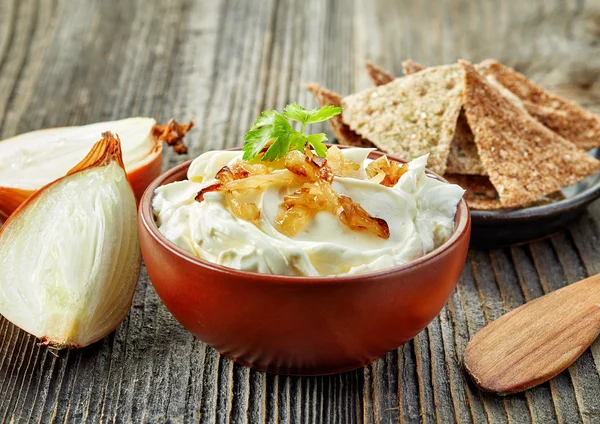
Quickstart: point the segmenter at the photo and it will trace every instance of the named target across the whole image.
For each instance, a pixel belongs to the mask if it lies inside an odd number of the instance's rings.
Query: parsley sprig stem
[[[252,160],[258,156],[267,144],[272,143],[263,155],[262,160],[274,161],[284,157],[289,151],[294,149],[302,151],[308,143],[318,156],[326,157],[327,149],[323,142],[328,140],[324,133],[306,135],[306,125],[325,121],[341,113],[342,108],[332,106],[328,106],[318,109],[307,110],[295,102],[286,106],[283,114],[273,110],[264,111],[257,119],[245,136],[245,143],[243,147],[243,160]],[[289,120],[301,122],[301,133],[293,128]]]

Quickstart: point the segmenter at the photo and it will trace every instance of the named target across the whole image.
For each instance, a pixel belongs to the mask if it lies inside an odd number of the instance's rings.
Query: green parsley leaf
[[[271,139],[275,140],[273,144],[268,149],[264,155],[263,160],[275,161],[279,158],[284,157],[286,153],[290,150],[290,146],[297,136],[298,132],[292,128],[289,122],[281,114],[277,113],[272,126]]]
[[[300,106],[296,103],[292,103],[287,105],[284,110],[284,116],[289,119],[295,121],[299,122],[303,124],[307,124],[309,119],[317,112],[317,109],[310,110],[306,110],[304,107]]]
[[[329,105],[315,111],[307,122],[307,124],[322,122],[330,119],[335,116],[340,114],[342,112],[342,108]]]
[[[307,110],[295,102],[286,106],[283,115],[274,110],[263,111],[246,135],[243,150],[243,160],[251,160],[260,154],[267,144],[272,143],[263,156],[262,160],[274,161],[284,157],[291,148],[302,151],[307,143],[313,148],[317,155],[325,158],[327,149],[323,142],[328,140],[324,133],[308,135],[304,133],[307,124],[325,121],[341,113],[342,109],[332,106],[326,106],[320,109]],[[287,119],[302,123],[302,132],[295,130]]]
[[[341,113],[342,108],[329,105],[319,109],[306,110],[306,109],[296,103],[293,103],[286,106],[284,110],[284,116],[289,119],[295,121],[302,123],[303,125],[325,121]]]
[[[268,143],[274,138],[272,135],[275,118],[279,113],[274,110],[269,110],[263,112],[256,120],[252,127],[247,133],[245,137],[245,143],[242,149],[243,151],[243,160],[250,160],[257,156]]]
[[[318,156],[325,157],[327,153],[327,147],[322,143],[328,140],[324,133],[320,133],[318,134],[312,134],[307,137],[307,141],[314,149]]]

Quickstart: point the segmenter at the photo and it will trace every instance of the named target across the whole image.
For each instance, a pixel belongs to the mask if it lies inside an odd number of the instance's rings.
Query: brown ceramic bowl
[[[264,371],[295,375],[317,375],[344,372],[366,365],[415,336],[439,313],[456,285],[465,262],[470,236],[470,214],[464,199],[459,203],[455,220],[455,231],[448,241],[432,252],[408,264],[362,275],[318,277],[300,277],[269,275],[240,271],[213,264],[189,255],[164,238],[158,231],[151,206],[154,191],[159,186],[185,179],[190,160],[168,171],[149,185],[140,202],[139,225],[142,253],[149,276],[158,294],[168,309],[181,324],[200,339],[239,363]],[[371,158],[379,157],[381,153],[373,152]]]

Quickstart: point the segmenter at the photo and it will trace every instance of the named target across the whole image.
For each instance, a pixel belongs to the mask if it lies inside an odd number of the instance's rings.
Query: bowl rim
[[[182,172],[184,168],[188,168],[195,158],[192,158],[167,170],[152,181],[144,192],[140,201],[138,211],[138,220],[143,224],[149,235],[165,249],[184,260],[213,271],[227,274],[228,276],[249,279],[260,279],[264,282],[269,282],[277,284],[289,283],[294,284],[320,284],[327,283],[331,284],[344,283],[385,276],[425,265],[433,261],[438,257],[443,255],[460,240],[471,227],[471,212],[463,196],[458,204],[454,219],[455,227],[451,237],[435,249],[428,253],[416,259],[404,264],[371,272],[356,274],[346,274],[322,276],[305,276],[266,274],[240,270],[213,263],[185,252],[161,234],[155,221],[152,205],[155,190],[164,184],[164,181],[176,174]],[[388,159],[401,163],[408,162],[374,149],[368,156],[374,154],[378,156],[387,155]],[[444,182],[449,183],[444,178],[426,169],[426,174]],[[241,147],[225,149],[231,151],[241,150]],[[348,148],[353,146],[347,146],[335,145],[340,148]]]

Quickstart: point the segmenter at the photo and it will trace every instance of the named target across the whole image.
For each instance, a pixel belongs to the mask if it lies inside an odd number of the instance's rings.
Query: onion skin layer
[[[9,216],[22,204],[36,192],[33,190],[25,190],[16,188],[8,187],[0,187],[0,222],[5,220]]]

